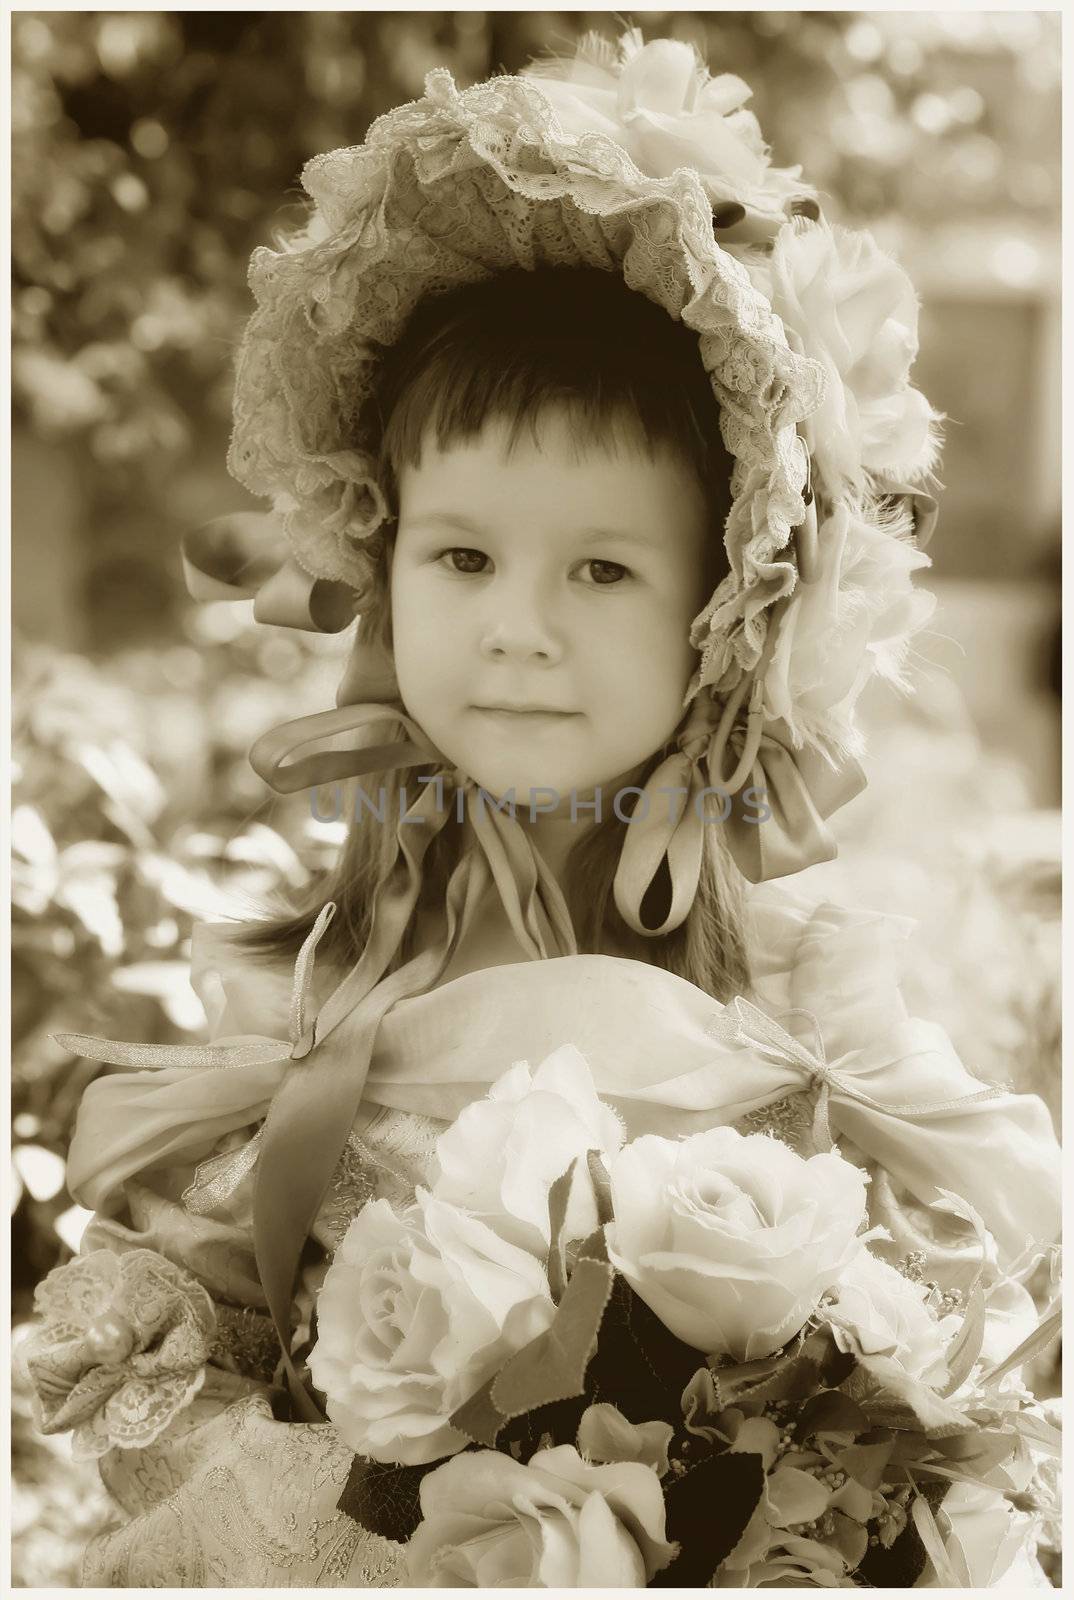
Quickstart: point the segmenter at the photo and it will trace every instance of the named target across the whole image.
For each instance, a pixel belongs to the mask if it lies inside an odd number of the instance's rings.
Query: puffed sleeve
[[[250,1226],[251,1172],[215,1193],[205,1176],[239,1158],[257,1129],[253,1124],[223,1134],[209,1150],[125,1176],[86,1229],[78,1256],[49,1275],[38,1291],[38,1325],[28,1344],[27,1364],[36,1392],[39,1425],[46,1431],[72,1431],[75,1453],[97,1457],[101,1478],[125,1521],[93,1539],[84,1554],[81,1582],[87,1587],[394,1587],[402,1548],[371,1536],[336,1508],[353,1456],[332,1425],[286,1422],[285,1390],[276,1382],[279,1350],[257,1274]],[[288,985],[284,976],[261,969],[234,980],[243,958],[209,924],[193,940],[191,981],[205,1008],[211,1041],[235,1033],[256,1027],[286,1025]],[[299,1288],[295,1311],[300,1334],[323,1263],[311,1263]]]
[[[840,906],[779,885],[764,885],[751,899],[756,996],[770,1016],[786,1016],[788,1029],[810,1046],[819,1034],[826,1062],[845,1091],[831,1087],[828,1114],[833,1133],[862,1153],[878,1174],[873,1186],[876,1205],[897,1206],[901,1200],[916,1216],[934,1204],[943,1188],[972,1204],[993,1237],[1002,1263],[1020,1257],[1029,1245],[1045,1249],[1057,1240],[1060,1223],[1060,1150],[1048,1111],[1040,1097],[981,1082],[961,1061],[945,1031],[937,1024],[909,1016],[900,991],[900,946],[915,926],[910,919]]]

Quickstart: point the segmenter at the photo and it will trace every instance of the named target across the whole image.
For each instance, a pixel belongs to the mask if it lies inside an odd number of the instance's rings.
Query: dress
[[[998,1091],[985,1099],[940,1029],[907,1017],[897,985],[897,943],[907,924],[872,913],[810,902],[781,884],[753,890],[749,910],[756,1004],[814,1049],[812,1014],[819,1020],[827,1062],[840,1064],[843,1090],[725,1041],[725,1008],[693,985],[661,969],[611,956],[574,956],[485,969],[398,1004],[381,1022],[363,1106],[321,1207],[298,1295],[296,1321],[300,1338],[331,1253],[354,1214],[373,1196],[405,1201],[428,1176],[438,1133],[516,1059],[536,1064],[561,1043],[574,1042],[589,1061],[597,1091],[623,1116],[628,1135],[687,1133],[721,1123],[774,1133],[809,1155],[815,1148],[819,1098],[838,1147],[870,1171],[870,1211],[893,1232],[892,1260],[924,1244],[935,1276],[956,1287],[974,1256],[973,1232],[954,1222],[943,1232],[927,1208],[941,1182],[971,1200],[994,1236],[1000,1263],[1059,1234],[1059,1153],[1048,1114],[1039,1098]],[[155,1250],[195,1275],[213,1297],[220,1318],[206,1383],[157,1440],[139,1449],[112,1449],[101,1457],[102,1478],[129,1521],[89,1544],[81,1577],[85,1586],[392,1587],[407,1584],[401,1547],[370,1536],[335,1508],[352,1456],[331,1426],[276,1421],[272,1408],[273,1333],[255,1270],[251,1238],[252,1153],[270,1086],[252,1072],[246,1092],[233,1068],[229,1132],[209,1139],[196,1120],[162,1141],[152,1107],[164,1074],[145,1072],[100,1079],[98,1095],[85,1102],[72,1152],[72,1191],[97,1210],[81,1249]],[[191,974],[215,1040],[285,1031],[292,973],[251,963],[210,924],[195,930]],[[133,1135],[114,1136],[124,1117]],[[140,1125],[156,1129],[139,1143]],[[929,1110],[908,1118],[909,1104]]]

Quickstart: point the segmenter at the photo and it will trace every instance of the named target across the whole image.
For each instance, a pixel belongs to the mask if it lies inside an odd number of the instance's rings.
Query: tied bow
[[[261,623],[325,633],[341,632],[355,619],[359,600],[358,590],[346,582],[312,576],[294,558],[278,517],[267,513],[239,512],[220,516],[185,535],[180,546],[185,586],[192,598],[203,603],[254,599],[254,619]]]
[[[867,776],[852,758],[836,770],[815,750],[794,750],[785,722],[769,720],[761,727],[705,728],[708,707],[700,703],[677,751],[665,759],[648,780],[629,823],[614,884],[615,903],[627,924],[642,935],[662,936],[681,924],[693,903],[699,883],[706,827],[724,826],[728,848],[741,873],[754,884],[836,858],[838,848],[825,820],[865,788]],[[642,899],[665,861],[671,885],[670,903],[663,922],[647,927],[641,920]],[[736,759],[734,771],[728,778],[721,773],[721,753],[728,748]],[[707,815],[706,799],[718,795],[722,807],[717,815]],[[670,796],[683,797],[674,809]]]
[[[728,847],[741,872],[752,884],[790,875],[817,863],[836,859],[839,847],[826,823],[828,818],[863,791],[868,781],[861,765],[849,757],[836,769],[819,753],[810,747],[794,750],[785,721],[767,721],[741,791],[744,796],[758,796],[762,803],[759,818],[735,806],[726,820]],[[746,732],[735,727],[728,740],[729,749],[741,759],[746,749]],[[710,781],[719,786],[719,773],[712,773]]]
[[[775,1065],[797,1068],[807,1079],[807,1087],[817,1090],[813,1127],[813,1142],[818,1151],[831,1151],[835,1146],[830,1120],[830,1104],[833,1094],[873,1112],[917,1122],[945,1116],[974,1104],[1000,1097],[1003,1091],[995,1086],[942,1102],[919,1104],[891,1104],[867,1095],[843,1069],[861,1054],[860,1048],[847,1052],[833,1063],[827,1062],[819,1020],[813,1012],[793,1007],[782,1016],[801,1016],[810,1024],[814,1037],[814,1050],[810,1049],[772,1018],[741,996],[734,998],[707,1030],[722,1043],[743,1045]]]
[[[81,1033],[61,1032],[51,1036],[66,1049],[93,1061],[139,1069],[153,1068],[211,1070],[240,1067],[266,1066],[306,1058],[317,1041],[314,1028],[305,1025],[316,949],[336,911],[334,901],[324,905],[300,950],[296,963],[289,1017],[287,1041],[261,1036],[248,1036],[229,1044],[186,1045],[141,1044],[109,1040]]]
[[[615,902],[626,923],[643,936],[662,936],[681,924],[693,904],[699,885],[706,826],[725,826],[727,846],[741,873],[754,884],[836,858],[838,848],[825,820],[865,788],[866,774],[853,758],[836,767],[812,748],[795,749],[785,722],[764,716],[764,680],[774,654],[787,601],[771,617],[761,658],[721,706],[698,693],[675,751],[660,764],[646,783],[629,823],[614,883]],[[664,865],[672,889],[665,919],[655,927],[641,920],[642,900]],[[705,802],[708,795],[720,796],[721,815],[709,816]],[[681,808],[661,807],[660,796],[683,796]],[[805,529],[817,523],[810,490]],[[724,773],[726,751],[733,757],[733,771]],[[745,724],[736,719],[748,695]],[[811,571],[801,581],[813,581]]]
[[[335,913],[335,903],[324,905],[302,946],[296,964],[289,1016],[287,1040],[247,1036],[234,1042],[205,1045],[148,1045],[109,1040],[76,1033],[58,1033],[52,1036],[60,1046],[92,1060],[137,1069],[181,1069],[201,1073],[267,1066],[305,1061],[317,1041],[316,1030],[306,1024],[316,949]],[[258,1186],[255,1190],[255,1256],[280,1340],[287,1379],[300,1416],[307,1421],[322,1421],[322,1416],[302,1384],[290,1354],[290,1289],[285,1309],[274,1302],[269,1286],[274,1276],[271,1263],[267,1262],[258,1228],[257,1207]],[[262,1152],[268,1120],[242,1152],[244,1169]],[[268,1107],[270,1119],[278,1098],[278,1093]],[[276,1087],[283,1081],[283,1070]],[[94,1085],[86,1093],[93,1095]]]

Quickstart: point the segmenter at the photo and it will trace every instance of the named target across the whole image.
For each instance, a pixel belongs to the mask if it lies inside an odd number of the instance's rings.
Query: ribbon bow
[[[358,591],[346,582],[316,577],[302,568],[294,558],[278,517],[271,514],[242,512],[222,515],[183,536],[180,546],[184,581],[190,596],[201,603],[253,599],[256,622],[326,633],[342,632],[355,618],[360,597]]]
[[[726,826],[728,849],[744,877],[755,883],[796,872],[836,857],[838,848],[824,821],[866,787],[865,771],[852,758],[837,768],[811,748],[795,749],[785,722],[764,717],[764,680],[776,647],[784,610],[777,608],[770,619],[765,644],[756,666],[720,706],[699,693],[674,752],[651,774],[630,820],[614,884],[614,897],[621,916],[636,932],[653,937],[665,934],[683,922],[696,896],[702,862],[705,826]],[[641,920],[642,901],[664,864],[672,888],[664,922],[650,927]],[[708,793],[721,796],[721,816],[709,818],[703,805]],[[683,795],[683,805],[673,813],[670,803],[661,812],[659,796]],[[815,510],[809,488],[805,529],[815,528]],[[739,794],[758,814],[750,815],[732,801]],[[735,759],[730,774],[723,770],[728,749]],[[748,695],[745,724],[736,719]],[[802,581],[812,581],[812,568],[803,571]]]
[[[861,1055],[860,1048],[847,1052],[833,1063],[827,1062],[819,1020],[814,1013],[802,1008],[791,1008],[782,1017],[799,1016],[807,1020],[813,1031],[815,1047],[812,1051],[771,1017],[740,995],[727,1005],[707,1030],[722,1043],[744,1045],[772,1064],[797,1068],[806,1077],[809,1087],[818,1090],[813,1123],[813,1142],[819,1151],[832,1151],[835,1143],[830,1124],[830,1102],[833,1093],[875,1113],[916,1121],[945,1116],[973,1104],[1001,1097],[1003,1090],[987,1086],[979,1091],[947,1101],[922,1104],[890,1104],[866,1094],[842,1068]]]

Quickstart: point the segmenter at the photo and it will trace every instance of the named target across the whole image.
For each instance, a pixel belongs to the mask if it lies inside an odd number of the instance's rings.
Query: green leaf
[[[682,1476],[665,1483],[667,1539],[680,1543],[680,1553],[670,1565],[652,1579],[648,1587],[706,1588],[718,1567],[737,1546],[764,1493],[765,1475],[761,1456],[753,1453],[726,1452],[704,1458]]]
[[[1003,1361],[984,1374],[984,1381],[994,1383],[1046,1348],[1060,1334],[1062,1318],[1061,1308],[1057,1308],[1043,1317],[1034,1331]]]
[[[830,1543],[842,1557],[851,1571],[858,1566],[865,1554],[868,1547],[868,1534],[865,1527],[838,1509],[831,1512],[833,1527],[825,1542]]]
[[[937,1581],[941,1587],[954,1588],[961,1587],[956,1573],[948,1556],[933,1513],[926,1499],[919,1495],[914,1498],[911,1508],[912,1521],[928,1557],[932,1563]]]
[[[576,1259],[587,1258],[604,1262],[608,1261],[607,1245],[603,1225],[574,1247]]]
[[[805,1400],[815,1393],[821,1382],[821,1371],[817,1364],[807,1356],[801,1354],[784,1359],[772,1358],[771,1363],[759,1363],[755,1365],[770,1365],[770,1370],[766,1375],[753,1378],[732,1372],[716,1369],[714,1374],[719,1383],[721,1399],[725,1405],[735,1405],[746,1402],[763,1406],[779,1402]]]
[[[519,1351],[450,1417],[451,1423],[475,1442],[492,1448],[505,1424],[528,1412],[585,1394],[585,1372],[596,1348],[603,1315],[613,1288],[614,1273],[610,1265],[584,1257],[576,1265],[549,1327]]]
[[[846,1385],[846,1392],[860,1405],[872,1425],[900,1431],[919,1432],[933,1438],[967,1432],[968,1419],[964,1411],[923,1383],[911,1377],[896,1363],[885,1358],[870,1357],[860,1366]]]
[[[551,1184],[548,1195],[549,1227],[550,1244],[547,1265],[548,1280],[552,1299],[557,1304],[561,1301],[566,1287],[567,1277],[562,1242],[562,1236],[569,1204],[572,1184],[577,1162],[575,1157],[564,1172]]]
[[[858,1443],[847,1447],[838,1454],[835,1464],[866,1489],[877,1490],[884,1477],[884,1472],[892,1455],[893,1439],[875,1443]]]
[[[783,1528],[813,1521],[823,1515],[828,1505],[830,1491],[828,1486],[820,1482],[814,1474],[794,1467],[780,1464],[768,1478],[766,1516],[773,1525]]]
[[[819,1434],[848,1433],[856,1437],[869,1431],[871,1424],[864,1411],[848,1396],[837,1390],[824,1390],[808,1399],[802,1408],[795,1429],[795,1440],[799,1442]]]
[[[419,1494],[422,1477],[440,1465],[441,1461],[419,1466],[404,1466],[375,1463],[357,1455],[353,1459],[346,1484],[337,1502],[337,1507],[369,1532],[398,1543],[406,1543],[421,1521]]]
[[[1014,1415],[1010,1420],[1010,1425],[1025,1438],[1029,1440],[1036,1446],[1052,1456],[1060,1456],[1062,1452],[1062,1430],[1047,1420],[1027,1412],[1021,1412]]]
[[[495,1448],[497,1438],[506,1420],[493,1401],[491,1391],[498,1373],[489,1379],[460,1407],[449,1417],[450,1424],[476,1443],[489,1448]]]
[[[980,1477],[984,1477],[995,1467],[1007,1460],[1017,1450],[1017,1440],[1011,1433],[979,1429],[936,1441],[936,1446],[946,1459],[957,1462],[961,1466],[969,1469]]]
[[[492,1400],[507,1421],[539,1406],[584,1394],[585,1371],[595,1351],[603,1316],[611,1293],[614,1274],[610,1266],[587,1258],[578,1261],[550,1326],[505,1365],[493,1382]]]
[[[701,1359],[697,1350],[678,1340],[621,1275],[616,1275],[602,1326],[598,1348],[586,1378],[593,1399],[613,1402],[630,1421],[638,1423],[657,1417],[680,1417],[683,1392],[691,1381]]]
[[[599,1149],[590,1149],[587,1153],[587,1164],[594,1191],[599,1223],[601,1227],[613,1220],[614,1214],[609,1176]]]
[[[946,1397],[954,1394],[970,1374],[981,1350],[985,1333],[986,1317],[984,1292],[978,1283],[973,1289],[958,1333],[948,1348],[947,1359],[949,1374],[948,1381],[940,1392]]]

